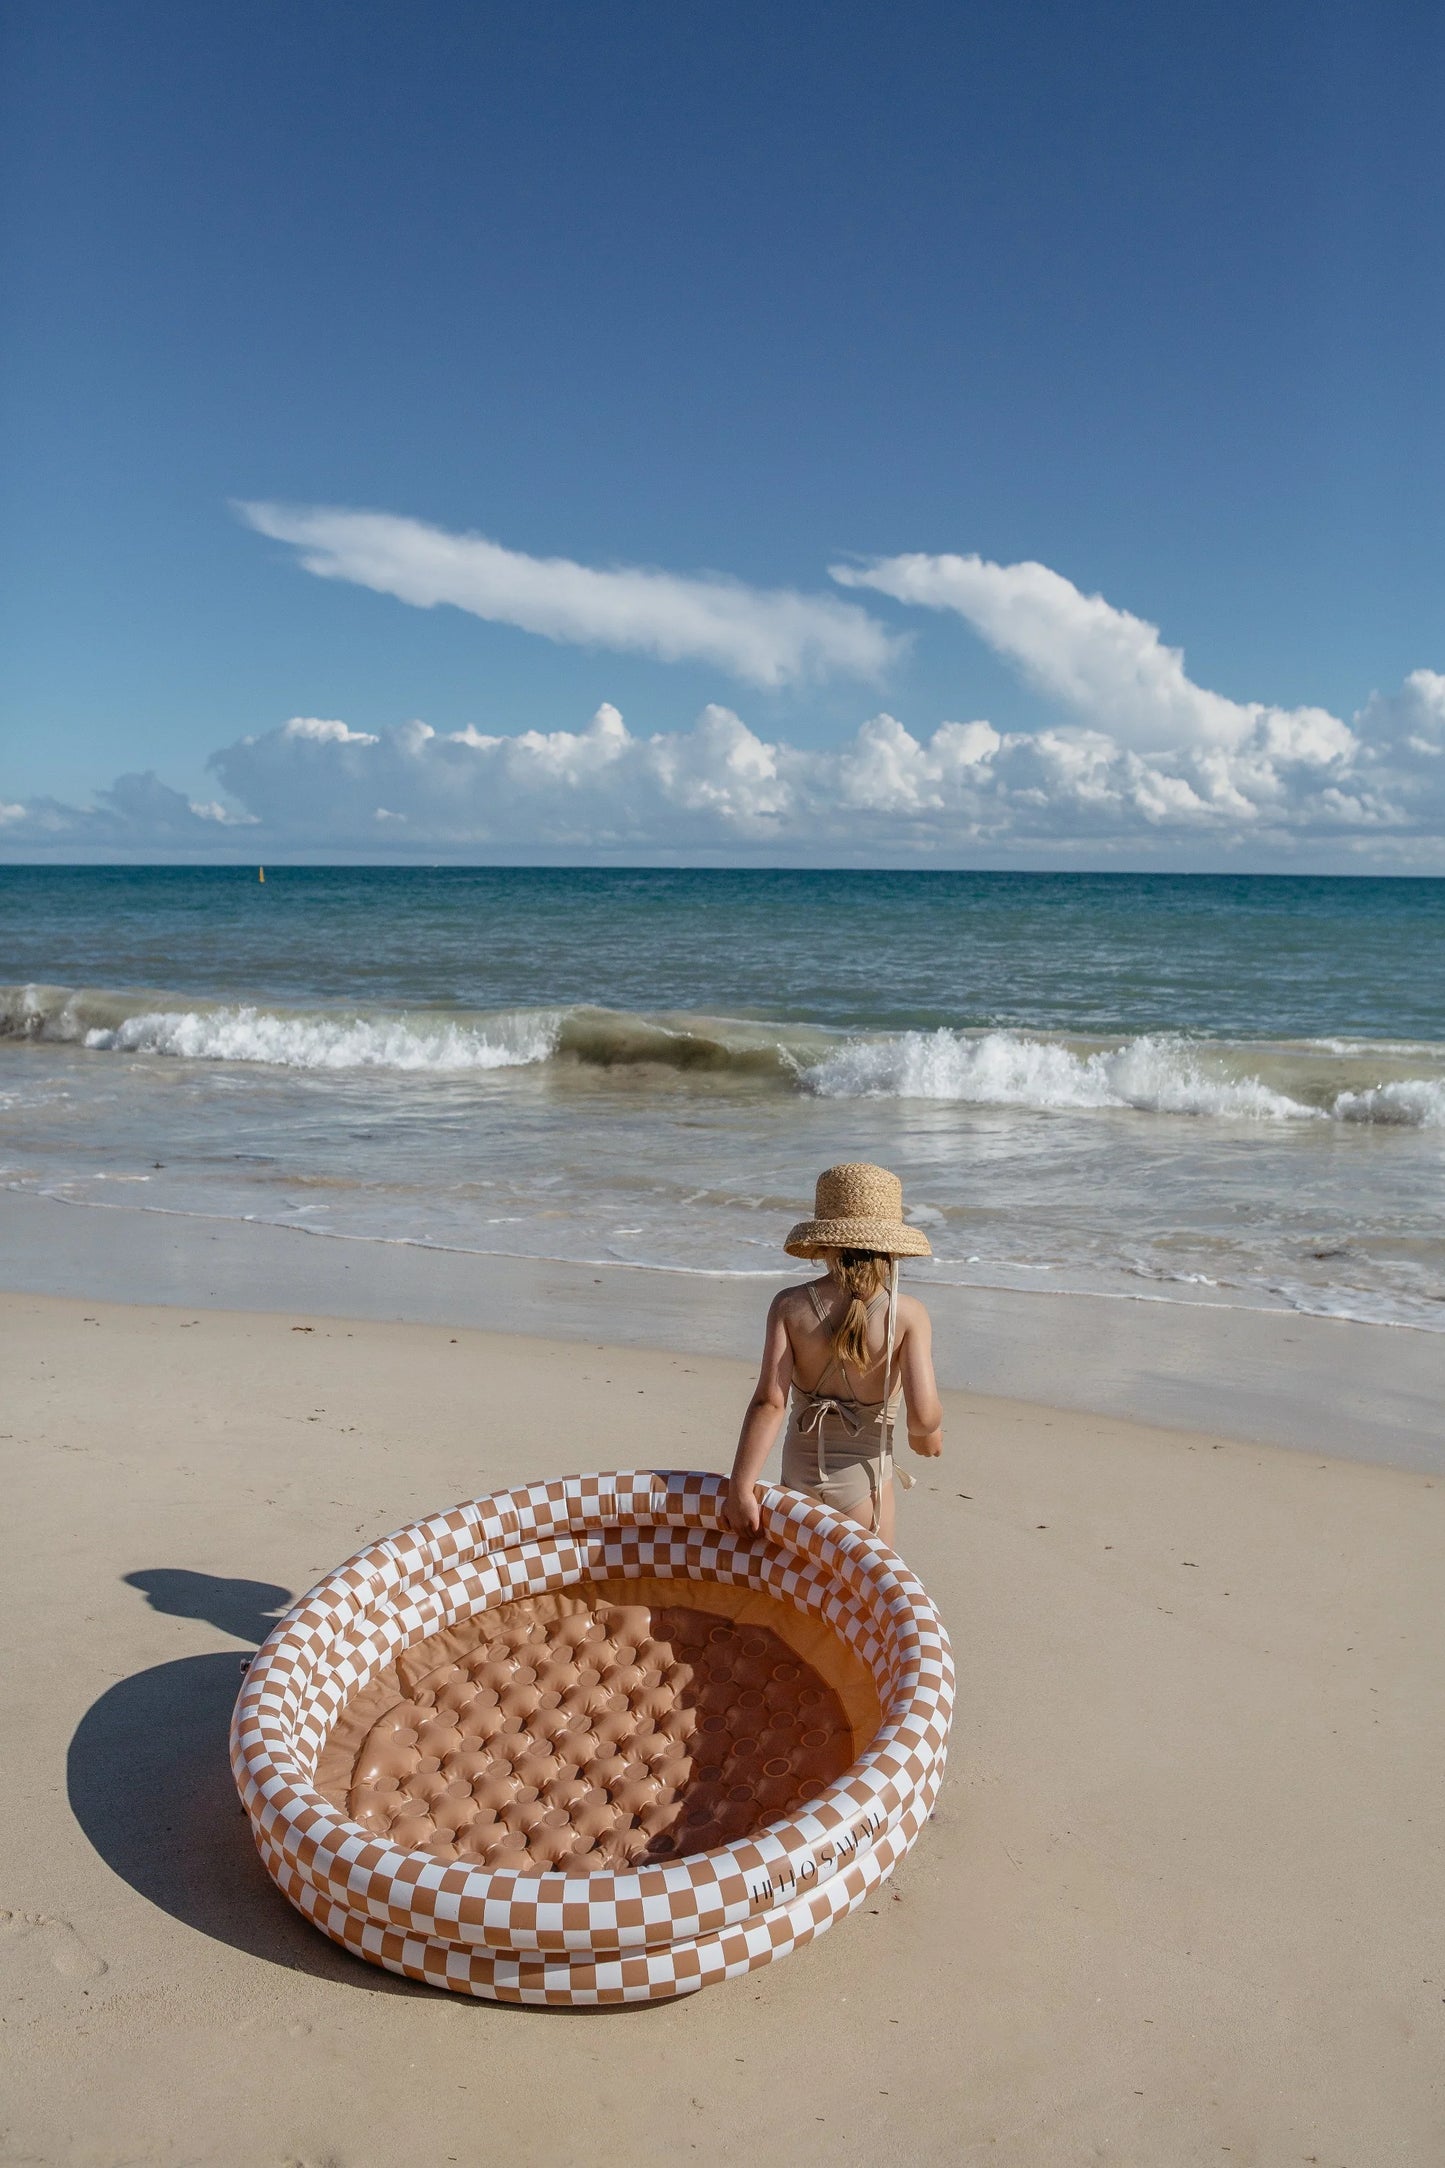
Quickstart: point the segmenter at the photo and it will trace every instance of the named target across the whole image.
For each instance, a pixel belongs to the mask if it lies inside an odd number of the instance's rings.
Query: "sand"
[[[264,1878],[230,1787],[223,1740],[241,1657],[282,1603],[363,1542],[424,1510],[515,1480],[588,1465],[726,1465],[750,1373],[737,1359],[316,1315],[116,1305],[26,1294],[0,1297],[11,1568],[5,1577],[4,2058],[0,2160],[117,2168],[120,2163],[389,2168],[393,2163],[966,2162],[1411,2168],[1445,2159],[1441,1800],[1445,1795],[1445,1481],[1431,1474],[997,1398],[947,1394],[948,1456],[904,1503],[899,1540],[946,1614],[960,1674],[950,1774],[935,1821],[879,1901],[788,1962],[674,2005],[602,2015],[506,2010],[409,1986],[342,1956],[290,1911]]]
[[[1244,1304],[1219,1291],[1175,1289],[1171,1300],[1141,1282],[1138,1295],[939,1283],[909,1263],[904,1277],[930,1304],[938,1378],[944,1386],[1174,1427],[1207,1427],[1214,1435],[1414,1468],[1445,1477],[1445,1331],[1375,1325]],[[423,1245],[324,1237],[274,1225],[126,1208],[79,1206],[0,1188],[0,1289],[266,1311],[292,1305],[326,1317],[440,1323],[757,1360],[760,1318],[775,1287],[798,1275],[790,1260],[749,1274],[677,1271],[455,1251]]]

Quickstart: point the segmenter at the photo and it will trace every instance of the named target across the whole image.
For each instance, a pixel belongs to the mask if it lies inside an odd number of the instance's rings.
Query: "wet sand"
[[[1445,1474],[1445,1333],[1301,1315],[1289,1309],[1240,1306],[1197,1289],[1181,1300],[937,1284],[919,1274],[914,1284],[930,1305],[940,1383],[969,1391],[1159,1424]],[[762,1315],[772,1291],[802,1268],[738,1275],[573,1263],[317,1236],[258,1223],[125,1209],[84,1207],[0,1189],[0,1289],[263,1311],[292,1305],[332,1317],[480,1326],[495,1331],[757,1359]]]

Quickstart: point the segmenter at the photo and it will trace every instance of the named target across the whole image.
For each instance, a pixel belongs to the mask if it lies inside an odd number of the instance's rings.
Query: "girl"
[[[909,1447],[925,1458],[942,1452],[942,1414],[932,1365],[930,1320],[922,1302],[897,1292],[897,1259],[932,1254],[926,1236],[903,1220],[901,1183],[884,1169],[860,1162],[830,1168],[816,1182],[815,1217],[793,1228],[784,1246],[790,1254],[825,1263],[824,1277],[780,1292],[770,1307],[760,1377],[743,1423],[730,1481],[727,1516],[738,1535],[751,1534],[761,1526],[756,1484],[792,1396],[782,1462],[782,1483],[831,1505],[892,1542],[894,1523],[892,1432],[900,1395],[907,1405]]]

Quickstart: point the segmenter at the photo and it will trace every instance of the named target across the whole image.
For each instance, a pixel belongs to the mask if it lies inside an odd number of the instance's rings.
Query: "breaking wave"
[[[810,1089],[827,1096],[898,1096],[1047,1109],[1116,1109],[1262,1119],[1311,1119],[1323,1112],[1254,1077],[1223,1074],[1187,1041],[1144,1035],[1112,1048],[1082,1053],[1061,1042],[1001,1030],[974,1036],[941,1030],[845,1047],[819,1065],[809,1077]]]
[[[1445,1080],[1405,1079],[1357,1091],[1346,1091],[1339,1094],[1331,1110],[1335,1118],[1343,1121],[1394,1126],[1432,1128],[1445,1127]]]
[[[1156,1033],[1095,1042],[1018,1029],[917,1031],[846,1035],[812,1026],[673,1015],[645,1016],[587,1006],[458,1013],[417,1009],[334,1012],[245,1003],[205,1003],[174,996],[31,985],[0,990],[0,1036],[65,1043],[96,1053],[126,1053],[317,1071],[379,1070],[454,1075],[568,1063],[596,1070],[670,1071],[722,1082],[733,1079],[831,1098],[907,1098],[1048,1111],[1118,1110],[1276,1123],[1325,1120],[1390,1128],[1445,1128],[1445,1062],[1438,1047],[1363,1042],[1217,1042]]]
[[[501,1011],[459,1016],[421,1010],[330,1013],[246,1004],[184,1003],[171,996],[30,986],[0,990],[0,1036],[73,1044],[94,1052],[121,1052],[323,1071],[371,1069],[456,1074],[569,1061],[601,1069],[652,1066],[671,1070],[792,1080],[799,1065],[775,1035],[739,1026],[725,1035],[701,1018],[675,1022],[586,1007]]]
[[[481,1025],[421,1014],[334,1015],[285,1011],[247,1004],[182,1007],[156,1001],[134,1008],[123,995],[76,992],[32,986],[0,995],[0,1034],[76,1044],[96,1052],[150,1053],[184,1059],[255,1063],[314,1070],[380,1069],[437,1072],[496,1069],[546,1060],[556,1037],[544,1012],[492,1016]]]
[[[806,1077],[809,1090],[831,1097],[892,1096],[1049,1110],[1130,1109],[1141,1112],[1268,1121],[1330,1120],[1401,1127],[1445,1127],[1445,1073],[1342,1086],[1339,1073],[1347,1065],[1380,1073],[1362,1045],[1352,1050],[1348,1065],[1338,1057],[1323,1062],[1310,1049],[1200,1042],[1171,1035],[1143,1034],[1112,1045],[1088,1048],[1047,1036],[1009,1031],[966,1033],[941,1029],[846,1044],[817,1064]]]

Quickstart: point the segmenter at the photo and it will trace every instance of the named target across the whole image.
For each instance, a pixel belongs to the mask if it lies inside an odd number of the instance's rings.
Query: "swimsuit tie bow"
[[[856,1402],[829,1396],[810,1396],[807,1405],[798,1416],[798,1428],[804,1432],[820,1433],[823,1422],[830,1415],[837,1417],[851,1437],[857,1437],[862,1426],[862,1419]]]

